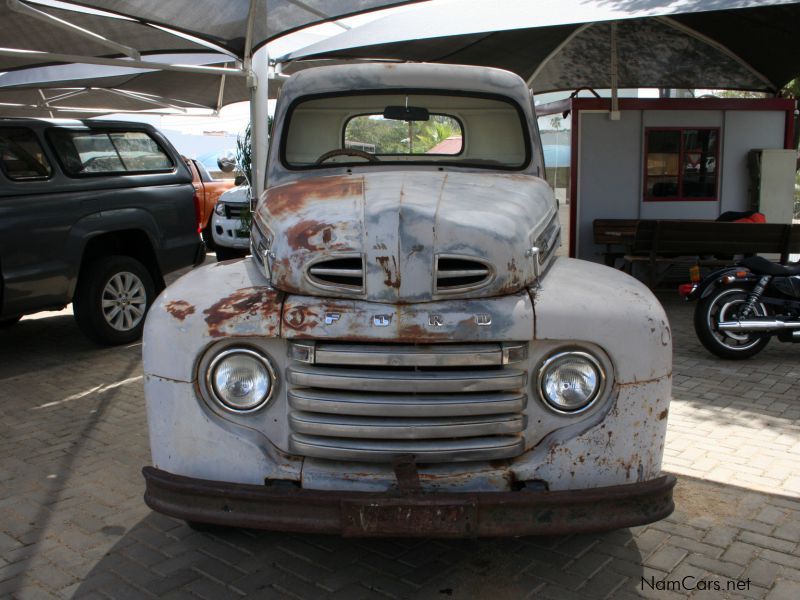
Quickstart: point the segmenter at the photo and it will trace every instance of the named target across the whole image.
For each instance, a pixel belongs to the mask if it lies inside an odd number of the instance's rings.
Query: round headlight
[[[582,352],[562,352],[547,359],[540,370],[538,383],[541,396],[547,405],[554,410],[564,413],[574,413],[587,409],[598,396],[603,385],[605,377],[600,363],[590,354]]]
[[[208,387],[215,397],[225,408],[238,412],[251,412],[263,406],[271,398],[276,381],[274,370],[266,357],[253,350],[242,348],[224,350],[214,358],[208,368],[207,381]]]

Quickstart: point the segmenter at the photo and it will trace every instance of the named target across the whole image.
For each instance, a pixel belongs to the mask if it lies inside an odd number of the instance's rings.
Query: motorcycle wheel
[[[735,321],[739,319],[739,312],[744,306],[751,291],[743,288],[728,288],[724,287],[716,290],[697,304],[694,316],[694,326],[698,337],[705,348],[720,358],[736,360],[749,358],[762,350],[769,342],[770,337],[747,332],[723,332],[716,329],[720,321]],[[756,302],[751,315],[760,317],[767,316],[767,309],[763,303]]]

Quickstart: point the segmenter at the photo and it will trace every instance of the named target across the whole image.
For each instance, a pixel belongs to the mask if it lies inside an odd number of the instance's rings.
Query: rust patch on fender
[[[398,269],[396,256],[381,256],[376,258],[377,261],[384,272],[385,276],[384,283],[388,286],[399,290],[401,283],[401,276]],[[390,258],[391,260],[391,266],[390,263]]]
[[[280,292],[265,287],[251,287],[240,289],[220,300],[204,311],[210,337],[221,337],[225,335],[224,326],[244,317],[258,317],[267,321],[278,316],[280,305],[275,302]],[[278,332],[270,330],[263,335],[273,335]]]
[[[264,204],[271,215],[278,216],[296,213],[304,207],[309,201],[333,198],[343,198],[363,195],[363,179],[346,176],[332,176],[325,177],[305,179],[267,190]]]
[[[171,314],[175,318],[180,321],[185,320],[190,315],[195,314],[195,307],[184,300],[176,300],[170,302],[165,306],[165,310]]]
[[[664,409],[658,416],[658,420],[662,420],[666,418],[668,414],[668,409]]]

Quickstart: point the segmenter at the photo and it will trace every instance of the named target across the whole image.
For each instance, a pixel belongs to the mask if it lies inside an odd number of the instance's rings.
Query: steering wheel
[[[376,156],[365,151],[349,148],[342,149],[333,149],[323,154],[317,159],[316,164],[318,165],[333,157],[342,155],[358,157],[365,159],[370,162],[379,162],[379,160]]]

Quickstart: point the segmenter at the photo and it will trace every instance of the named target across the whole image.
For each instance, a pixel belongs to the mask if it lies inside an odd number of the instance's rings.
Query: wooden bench
[[[641,220],[635,219],[594,219],[593,224],[594,244],[605,245],[604,259],[607,266],[615,266],[616,260],[627,254],[635,239],[637,227]]]
[[[779,254],[781,263],[787,263],[790,253],[800,253],[800,225],[739,223],[708,221],[674,220],[638,220],[632,237],[630,236],[631,220],[596,220],[595,225],[595,243],[604,244],[609,248],[613,245],[608,239],[617,238],[626,250],[622,255],[624,268],[630,272],[633,262],[643,262],[649,265],[649,283],[652,287],[655,283],[657,263],[678,263],[687,257],[694,257],[697,264],[708,265],[731,264],[735,255]],[[606,265],[611,255],[611,265],[621,254],[610,250],[606,255]]]

